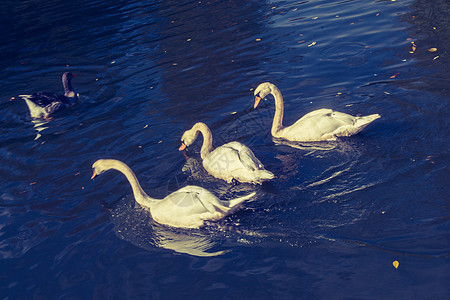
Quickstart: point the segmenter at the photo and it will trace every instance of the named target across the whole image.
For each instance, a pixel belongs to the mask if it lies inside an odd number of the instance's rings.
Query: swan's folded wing
[[[238,157],[239,160],[245,168],[246,168],[253,171],[262,169],[264,167],[260,161],[248,147],[240,143],[236,142],[232,142],[225,145],[223,146],[233,149]]]
[[[334,112],[333,111],[332,109],[320,109],[313,111],[306,114],[302,117],[299,121],[302,119],[306,119],[310,117],[317,116],[323,116],[330,115]]]
[[[184,208],[189,209],[193,213],[203,213],[207,211],[213,213],[218,210],[223,211],[227,209],[219,200],[216,196],[207,190],[201,187],[195,186],[187,186],[169,195],[171,201],[178,206]]]

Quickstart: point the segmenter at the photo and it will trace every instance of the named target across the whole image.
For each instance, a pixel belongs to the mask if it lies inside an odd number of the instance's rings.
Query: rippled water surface
[[[442,299],[449,296],[450,273],[448,140],[449,126],[449,3],[441,1],[259,1],[3,1],[0,5],[0,124],[0,268],[0,299],[136,299],[143,298],[286,299]],[[135,172],[147,194],[160,198],[188,184],[204,186],[222,199],[256,191],[258,196],[233,215],[198,230],[175,229],[158,224],[136,204],[126,178],[114,170],[90,181],[92,163],[99,158],[114,158],[126,162]],[[270,131],[275,106],[270,96],[253,110],[253,89],[264,80],[278,85],[285,99],[285,124],[289,125],[307,112],[324,107],[356,115],[379,113],[381,117],[355,137],[322,143],[288,144],[272,139]],[[199,167],[201,138],[184,154],[178,151],[182,133],[200,120],[211,128],[216,146],[235,140],[247,145],[277,178],[260,186],[243,184],[231,185],[211,177]],[[31,120],[26,105],[17,95],[44,90],[61,91],[61,74],[67,70],[77,74],[72,83],[81,98],[80,104],[54,116],[50,121]]]

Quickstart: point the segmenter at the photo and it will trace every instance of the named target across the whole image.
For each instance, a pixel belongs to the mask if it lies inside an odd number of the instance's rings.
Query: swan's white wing
[[[244,168],[244,167],[239,157],[239,152],[235,149],[231,147],[225,145],[217,148],[213,151],[203,160],[203,164],[205,168],[211,173],[226,173],[230,171]]]
[[[348,114],[333,111],[330,109],[321,109],[308,113],[291,126],[283,128],[281,137],[283,137],[293,141],[298,140],[302,140],[306,141],[311,140],[320,140],[336,138],[332,134],[342,126],[346,127],[355,125],[356,118]]]
[[[186,209],[193,213],[215,212],[217,209],[221,210],[226,209],[218,198],[213,194],[207,190],[201,187],[195,186],[186,186],[179,190],[174,192],[166,197],[164,200],[168,199],[175,205],[184,210]]]
[[[228,147],[233,149],[238,152],[237,153],[239,159],[243,166],[248,169],[254,171],[254,170],[258,170],[264,168],[264,167],[260,161],[259,161],[251,150],[251,149],[246,146],[245,145],[238,142],[231,142],[229,143],[224,145],[224,147]]]

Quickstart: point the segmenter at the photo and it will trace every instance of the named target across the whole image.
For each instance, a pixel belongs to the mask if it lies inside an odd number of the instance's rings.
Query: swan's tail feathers
[[[371,114],[373,115],[363,116],[365,117],[360,117],[356,120],[355,127],[358,128],[358,132],[360,132],[362,130],[369,124],[375,120],[381,117],[379,114]]]
[[[259,178],[258,184],[259,183],[261,183],[265,181],[273,179],[276,176],[273,173],[267,170],[258,170],[254,172],[257,178]]]
[[[227,201],[228,203],[228,208],[231,209],[227,212],[230,214],[237,210],[241,205],[244,202],[248,200],[253,197],[256,193],[257,192],[253,192],[245,196],[240,197]]]

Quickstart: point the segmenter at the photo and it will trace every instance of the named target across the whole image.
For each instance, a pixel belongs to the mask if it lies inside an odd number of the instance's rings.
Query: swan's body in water
[[[64,94],[60,94],[55,92],[40,92],[34,93],[30,95],[20,95],[21,98],[24,99],[30,111],[31,118],[47,118],[52,114],[62,109],[73,106],[77,103],[78,97],[77,93],[72,89],[71,81],[74,76],[71,72],[65,72],[62,76],[62,81],[64,89]]]
[[[305,115],[292,125],[286,127],[282,125],[284,109],[283,98],[279,89],[273,84],[266,82],[259,85],[254,92],[255,98],[254,109],[258,106],[259,102],[269,94],[274,96],[276,108],[271,131],[273,137],[296,142],[309,141],[324,141],[335,140],[339,137],[344,137],[354,135],[360,132],[369,124],[376,119],[380,118],[380,114],[374,114],[362,117],[356,117],[343,113],[334,111],[330,109],[321,109],[313,111]]]
[[[124,163],[120,161],[111,159],[99,159],[92,165],[93,171],[92,179],[96,176],[110,169],[114,169],[123,173],[131,184],[135,200],[145,209],[149,210],[154,220],[159,223],[175,227],[190,228],[198,228],[202,226],[206,220],[215,221],[235,212],[241,205],[245,201],[256,195],[254,193],[227,201],[219,199],[209,191],[201,187],[195,186],[186,186],[162,199],[155,199],[148,196],[141,187],[133,171]]]
[[[236,141],[228,143],[215,149],[212,147],[212,135],[210,130],[206,124],[200,122],[195,124],[192,128],[184,133],[181,139],[182,143],[179,149],[180,151],[191,145],[196,139],[201,131],[204,140],[201,150],[201,155],[203,167],[213,176],[217,178],[222,179],[230,183],[234,180],[247,183],[260,184],[263,182],[274,178],[274,174],[266,170],[261,162],[255,156],[251,150],[246,146]]]

